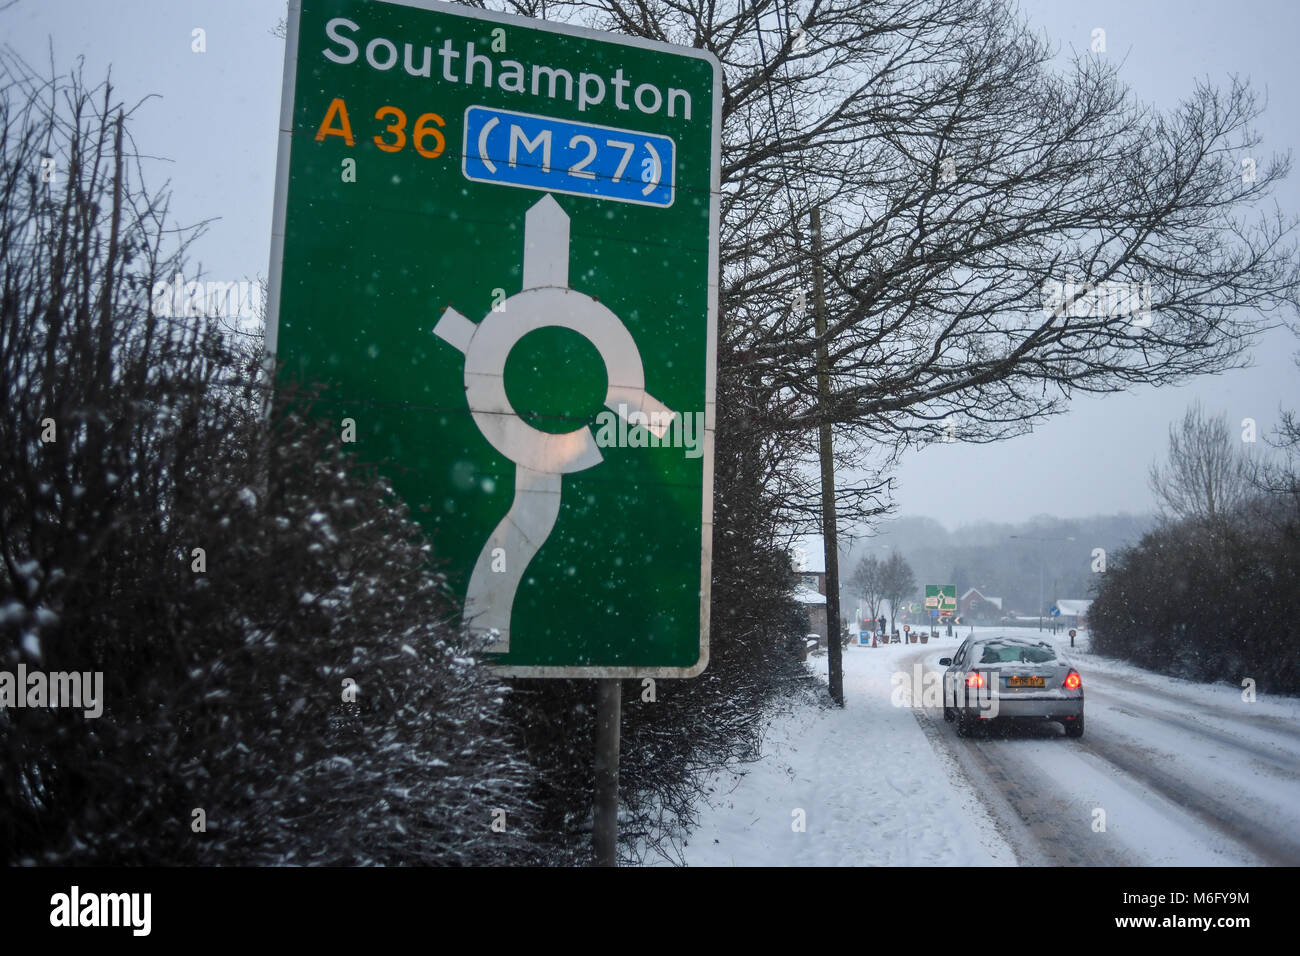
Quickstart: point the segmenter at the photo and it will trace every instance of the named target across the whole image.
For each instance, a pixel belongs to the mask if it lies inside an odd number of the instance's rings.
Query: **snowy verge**
[[[699,866],[1014,865],[1015,858],[956,766],[933,750],[910,707],[896,707],[891,701],[901,673],[910,679],[914,664],[924,659],[929,667],[957,647],[955,639],[941,639],[937,646],[899,645],[877,648],[849,646],[844,655],[846,705],[843,709],[804,704],[771,722],[761,759],[737,772],[714,774],[708,783],[716,795],[710,806],[700,807],[700,822],[683,847],[686,863]],[[824,685],[828,661],[823,654],[807,664]]]

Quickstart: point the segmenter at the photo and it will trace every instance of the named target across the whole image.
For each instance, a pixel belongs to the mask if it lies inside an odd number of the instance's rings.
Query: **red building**
[[[964,623],[997,623],[1003,615],[1003,598],[983,595],[977,588],[971,588],[958,599],[958,615]]]

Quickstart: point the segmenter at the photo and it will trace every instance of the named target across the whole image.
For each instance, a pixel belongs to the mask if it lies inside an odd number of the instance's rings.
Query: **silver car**
[[[952,658],[942,658],[939,663],[947,667],[942,685],[945,721],[955,721],[958,735],[967,737],[978,726],[987,726],[996,721],[1015,720],[1055,721],[1062,724],[1067,736],[1078,738],[1084,733],[1084,696],[1081,677],[1069,659],[1048,642],[1015,637],[994,636],[967,639]]]

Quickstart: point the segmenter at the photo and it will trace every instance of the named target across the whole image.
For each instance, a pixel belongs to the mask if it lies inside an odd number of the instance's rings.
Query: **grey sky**
[[[55,64],[65,69],[77,55],[86,57],[87,76],[99,78],[111,63],[115,85],[129,102],[153,92],[161,95],[142,106],[133,129],[141,151],[158,157],[151,181],[172,180],[174,218],[183,224],[218,217],[194,252],[208,277],[227,280],[266,275],[284,43],[269,33],[283,12],[282,0],[23,0],[0,15],[2,39],[32,63],[46,63],[48,38],[53,38]],[[951,527],[976,520],[1016,521],[1044,512],[1064,517],[1153,508],[1145,477],[1149,461],[1164,448],[1168,427],[1196,397],[1235,423],[1250,416],[1266,434],[1276,423],[1279,405],[1300,406],[1297,372],[1291,359],[1300,344],[1286,329],[1265,336],[1253,351],[1254,367],[1178,386],[1075,399],[1069,412],[1010,442],[982,446],[938,445],[906,457],[898,474],[900,514],[932,516]],[[1038,0],[1021,4],[1033,23],[1063,47],[1088,48],[1094,27],[1106,30],[1107,56],[1124,60],[1123,74],[1140,99],[1171,109],[1199,76],[1222,86],[1233,72],[1249,78],[1269,99],[1261,127],[1266,155],[1300,146],[1300,73],[1292,46],[1300,31],[1300,5],[1291,0],[1255,0],[1247,5],[1175,0],[1090,0],[1086,3]],[[1276,197],[1285,211],[1300,212],[1300,175],[1293,175]],[[206,53],[190,52],[194,28],[206,30]]]

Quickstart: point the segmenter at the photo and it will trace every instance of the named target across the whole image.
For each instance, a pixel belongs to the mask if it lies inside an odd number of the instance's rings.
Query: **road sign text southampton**
[[[391,482],[432,534],[436,554],[503,673],[518,676],[695,676],[707,663],[716,345],[720,70],[707,52],[432,2],[294,0],[290,8],[270,284],[268,343],[287,377],[329,382],[329,415],[354,421],[357,455],[384,464]]]

